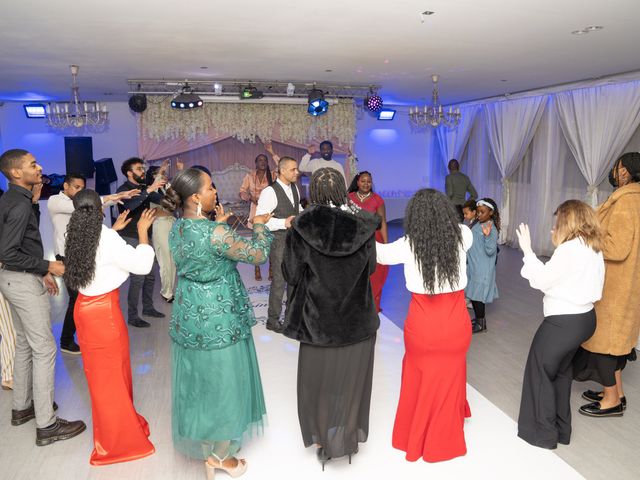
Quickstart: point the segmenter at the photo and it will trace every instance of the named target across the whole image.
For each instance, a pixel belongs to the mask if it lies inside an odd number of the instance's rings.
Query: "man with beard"
[[[164,173],[168,165],[166,163],[162,165],[153,183],[147,187],[145,182],[146,178],[143,159],[133,157],[125,161],[121,167],[121,171],[127,179],[117,190],[118,193],[131,190],[140,190],[140,195],[124,200],[118,206],[120,213],[129,210],[128,220],[130,220],[126,226],[118,232],[126,242],[135,248],[138,244],[137,229],[137,224],[144,210],[149,209],[151,203],[160,204],[163,196],[159,191],[166,183]],[[150,317],[161,318],[166,316],[154,308],[152,299],[155,279],[153,271],[146,275],[137,275],[131,274],[128,295],[128,324],[137,327],[150,327],[149,323],[139,317],[138,312],[138,303],[142,289],[142,315]]]
[[[308,148],[308,153],[303,156],[298,167],[301,173],[308,173],[310,177],[317,170],[321,168],[332,168],[340,172],[345,180],[345,185],[348,186],[343,167],[340,163],[332,159],[333,151],[333,146],[331,142],[327,140],[321,142],[319,147],[321,158],[311,159],[311,155],[315,153],[315,146],[311,144]]]

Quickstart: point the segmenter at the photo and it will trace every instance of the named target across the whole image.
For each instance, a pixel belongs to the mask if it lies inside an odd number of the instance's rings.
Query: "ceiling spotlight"
[[[184,109],[184,110],[196,108],[203,106],[203,101],[198,95],[193,93],[193,90],[186,82],[182,89],[181,93],[177,94],[171,101],[171,107],[177,109]]]
[[[572,31],[571,33],[574,35],[584,35],[589,33],[589,30],[583,29],[579,29],[581,30]]]
[[[599,25],[594,25],[596,26],[589,26],[584,29],[585,30],[590,32],[593,31],[598,31],[604,29],[604,27]]]
[[[321,90],[314,88],[309,92],[308,97],[308,113],[313,116],[317,116],[327,113],[329,104],[324,98],[324,94]]]
[[[214,95],[220,96],[222,93],[223,88],[221,84],[219,83],[215,83],[214,86]]]
[[[252,86],[248,86],[243,88],[240,90],[240,99],[246,100],[247,99],[259,99],[264,97],[264,95],[262,91],[257,90],[257,88]]]
[[[295,93],[295,85],[291,83],[288,83],[286,91],[286,93],[288,97],[292,97]]]
[[[364,104],[364,108],[372,112],[379,112],[383,106],[383,102],[382,98],[371,90],[369,94],[365,97]]]

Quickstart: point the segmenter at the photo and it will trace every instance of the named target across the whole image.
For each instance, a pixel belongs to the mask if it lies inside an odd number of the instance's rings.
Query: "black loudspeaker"
[[[117,181],[117,176],[112,159],[110,158],[104,158],[95,162],[96,184],[109,184]]]
[[[137,113],[141,113],[145,111],[147,107],[147,100],[146,95],[142,94],[135,94],[130,97],[128,103],[129,106],[132,111]]]
[[[92,137],[65,137],[65,147],[66,173],[72,173],[81,174],[86,178],[93,178],[94,174],[94,166],[92,146]]]
[[[111,183],[116,182],[117,178],[116,172],[111,158],[104,158],[95,162],[95,167],[96,179],[95,183],[96,191],[101,195],[107,195],[111,193]]]

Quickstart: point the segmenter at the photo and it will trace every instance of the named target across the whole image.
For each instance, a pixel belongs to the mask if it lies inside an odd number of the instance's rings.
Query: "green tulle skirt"
[[[213,350],[196,350],[183,348],[172,341],[172,435],[175,448],[185,455],[203,460],[213,455],[219,458],[235,455],[244,440],[256,434],[261,434],[266,420],[266,410],[253,336],[226,348]]]

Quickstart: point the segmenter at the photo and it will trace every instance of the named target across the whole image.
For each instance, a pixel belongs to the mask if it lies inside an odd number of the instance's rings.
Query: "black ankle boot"
[[[483,332],[487,330],[486,322],[486,318],[475,318],[473,322],[472,333],[478,333]]]

